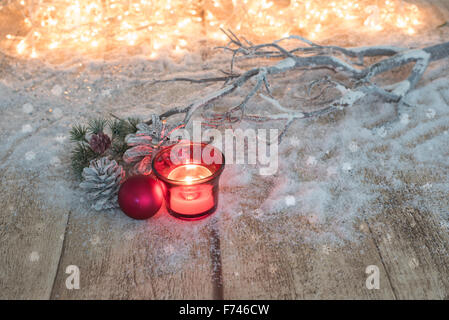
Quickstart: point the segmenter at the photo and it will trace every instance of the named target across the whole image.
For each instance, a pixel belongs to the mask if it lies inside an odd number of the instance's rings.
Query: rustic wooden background
[[[2,167],[0,174],[0,299],[9,299],[228,299],[246,298],[265,299],[352,299],[449,299],[449,237],[432,214],[400,205],[401,194],[385,195],[383,213],[360,223],[360,229],[365,235],[364,240],[329,250],[326,254],[309,245],[293,246],[286,245],[265,246],[268,236],[248,219],[249,231],[243,234],[232,232],[229,225],[219,219],[212,219],[201,236],[206,240],[194,245],[195,254],[188,263],[178,266],[174,271],[165,273],[153,263],[155,243],[164,239],[137,236],[123,237],[128,225],[118,223],[107,215],[74,215],[71,211],[55,208],[52,215],[44,214],[53,208],[44,207],[35,193],[40,183],[29,176],[29,186],[14,183],[22,178]],[[65,268],[69,265],[78,265],[81,272],[81,290],[68,290],[65,285],[66,275]],[[380,269],[381,286],[379,290],[367,290],[365,268],[369,265],[377,265]],[[449,9],[449,0],[427,0],[435,11],[435,16],[443,22],[449,20],[449,16],[443,8]],[[94,238],[86,244],[79,234],[87,228]],[[0,22],[0,29],[13,33],[10,22],[5,19]],[[0,155],[0,163],[13,152],[13,148],[6,154]],[[387,236],[387,231],[395,236],[391,242]],[[20,211],[21,215],[13,215],[12,210]],[[7,68],[4,62],[0,62],[0,68]],[[225,232],[228,236],[225,241],[221,236]]]

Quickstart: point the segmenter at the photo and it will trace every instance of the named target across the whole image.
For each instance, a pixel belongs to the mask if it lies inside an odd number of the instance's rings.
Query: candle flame
[[[186,182],[190,184],[195,181],[203,179],[208,177],[212,175],[212,172],[206,167],[201,165],[191,164],[182,165],[177,167],[170,172],[167,178],[171,180]]]

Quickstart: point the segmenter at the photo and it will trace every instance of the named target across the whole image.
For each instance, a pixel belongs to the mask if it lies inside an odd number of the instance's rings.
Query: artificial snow
[[[168,215],[164,208],[149,221],[132,221],[119,211],[99,213],[93,212],[70,169],[70,151],[73,147],[68,136],[71,126],[99,116],[110,117],[111,113],[120,117],[139,116],[147,121],[151,113],[161,113],[171,107],[184,106],[219,89],[228,90],[220,84],[168,83],[153,85],[152,80],[176,77],[205,77],[220,74],[218,70],[228,70],[230,56],[203,46],[181,57],[164,57],[153,61],[143,56],[123,56],[121,60],[103,61],[76,59],[63,65],[49,65],[36,59],[28,61],[3,58],[10,69],[0,71],[0,153],[2,161],[0,168],[5,175],[19,177],[11,183],[26,185],[30,176],[39,181],[35,200],[51,208],[59,207],[71,212],[71,221],[88,221],[84,233],[78,236],[88,244],[98,245],[103,239],[97,238],[90,231],[100,228],[98,214],[122,231],[125,244],[138,236],[151,241],[154,254],[158,259],[154,272],[162,274],[176,270],[193,255],[198,255],[196,244],[209,241],[204,235],[217,222],[222,242],[230,242],[235,234],[243,233],[254,223],[272,240],[264,245],[282,243],[297,246],[307,243],[329,253],[332,247],[348,241],[358,241],[361,232],[358,221],[373,217],[383,211],[377,204],[386,192],[417,187],[423,191],[404,201],[405,205],[422,207],[440,219],[442,225],[448,225],[449,145],[449,77],[447,60],[431,63],[418,87],[406,97],[407,105],[385,103],[379,97],[345,89],[341,104],[353,105],[319,119],[298,119],[292,124],[279,147],[279,167],[276,175],[260,176],[257,165],[227,165],[220,181],[220,203],[215,215],[205,220],[183,224]],[[323,71],[308,70],[269,77],[272,92],[282,107],[295,112],[309,112],[314,107],[304,100],[306,84],[330,74]],[[417,47],[441,41],[437,38],[424,37],[420,40],[377,39],[360,45],[390,44],[402,47]],[[246,107],[250,114],[277,112],[270,102],[256,94]],[[221,109],[238,104],[249,89],[249,85],[214,103],[211,107]],[[270,124],[249,124],[256,128],[260,126],[282,128],[282,124],[278,121]],[[276,66],[281,69],[291,66],[292,59],[285,59]],[[403,92],[408,84],[406,80],[394,89],[396,93]],[[349,39],[344,44],[353,47],[364,39]],[[237,61],[236,69],[245,65],[268,63]],[[424,55],[423,51],[417,50],[412,56]],[[34,253],[30,260],[37,260]],[[52,209],[45,214],[53,215]]]
[[[33,105],[29,103],[25,103],[22,108],[23,108],[23,112],[26,113],[30,114],[32,113],[34,109]]]

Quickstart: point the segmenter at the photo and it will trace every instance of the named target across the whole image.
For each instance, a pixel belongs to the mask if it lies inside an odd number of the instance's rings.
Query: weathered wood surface
[[[246,207],[245,214],[232,222],[226,219],[226,212],[206,224],[180,226],[162,212],[149,222],[135,222],[120,214],[86,212],[83,204],[71,203],[64,208],[43,206],[38,190],[42,181],[33,173],[14,170],[14,153],[20,153],[21,135],[10,135],[17,125],[1,120],[0,135],[10,146],[8,153],[0,155],[0,299],[221,299],[255,298],[260,299],[350,299],[354,298],[367,299],[449,299],[449,236],[439,224],[433,212],[423,203],[419,208],[407,206],[402,199],[420,193],[418,189],[388,190],[375,204],[384,209],[380,215],[355,223],[361,234],[357,242],[349,242],[342,246],[331,246],[274,242],[262,223],[249,214],[257,208]],[[367,265],[379,266],[381,283],[379,290],[368,290],[365,286]],[[67,290],[65,283],[67,276],[66,269],[71,264],[80,268],[81,281],[79,290]],[[427,1],[438,19],[444,22],[449,16],[442,8],[449,8],[449,2],[442,0]],[[10,70],[11,60],[0,58],[0,76]],[[424,173],[404,173],[403,179],[425,180]],[[2,106],[2,118],[6,119],[16,106]],[[243,233],[236,231],[234,223],[246,224],[248,230]],[[12,24],[0,19],[1,33]],[[188,251],[177,252],[172,249],[181,247],[184,240]],[[38,130],[44,131],[51,123],[44,122]],[[369,181],[380,177],[372,177],[367,171]],[[235,197],[242,196],[236,190]]]
[[[62,243],[61,238],[67,226],[67,212],[58,208],[44,207],[38,197],[37,192],[40,182],[33,173],[29,174],[18,173],[11,170],[10,159],[15,151],[15,147],[25,138],[16,134],[11,136],[11,131],[16,131],[15,124],[3,120],[0,126],[0,141],[10,146],[4,154],[0,154],[0,257],[0,299],[18,298],[23,299],[49,299],[54,281],[61,253]],[[13,22],[20,18],[12,13],[8,13],[6,18],[0,20],[0,29],[3,38],[7,34],[16,35],[18,32]],[[0,77],[11,70],[11,66],[4,58],[0,58]],[[9,105],[1,107],[1,117],[5,119],[16,105]],[[44,123],[42,129],[46,130]]]

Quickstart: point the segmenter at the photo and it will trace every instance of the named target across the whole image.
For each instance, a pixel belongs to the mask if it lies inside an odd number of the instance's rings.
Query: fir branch
[[[116,158],[122,159],[123,158],[123,154],[127,151],[129,147],[125,142],[121,141],[118,141],[113,143],[111,149],[113,157]]]
[[[128,123],[130,127],[130,132],[128,133],[134,133],[138,131],[137,125],[143,121],[140,118],[136,117],[129,117],[127,120]]]
[[[88,130],[84,125],[77,124],[73,126],[70,132],[70,137],[71,141],[76,142],[87,142],[86,137]]]
[[[89,166],[90,161],[96,158],[97,154],[90,148],[90,146],[84,143],[80,142],[78,142],[71,155],[72,168],[75,174],[80,178],[82,177],[82,173],[84,168]]]
[[[92,134],[97,134],[104,131],[105,128],[108,123],[108,120],[100,118],[96,118],[98,119],[93,119],[89,120],[88,124],[88,128],[89,132],[94,133]]]
[[[110,122],[109,125],[110,129],[112,133],[112,138],[114,139],[119,138],[117,139],[123,140],[129,134],[135,133],[137,130],[137,124],[140,123],[140,119],[136,118],[129,118],[126,120],[120,119],[116,119]]]
[[[126,121],[121,119],[114,119],[116,120],[112,120],[109,124],[110,129],[112,134],[112,138],[114,139],[116,138],[120,138],[124,137],[124,133],[126,132]]]

